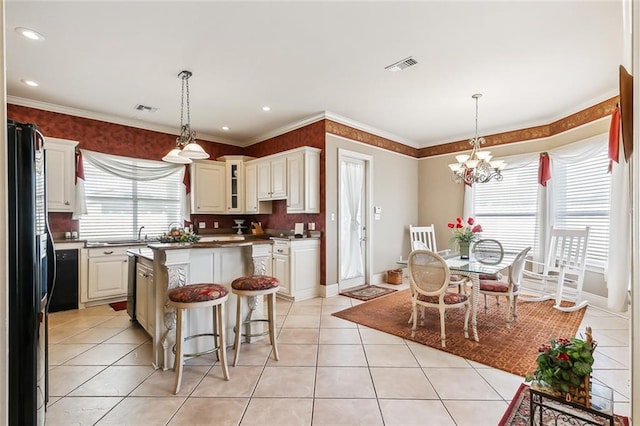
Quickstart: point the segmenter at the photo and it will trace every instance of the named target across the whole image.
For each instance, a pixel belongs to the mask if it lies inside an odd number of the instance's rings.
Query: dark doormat
[[[367,301],[396,291],[398,290],[372,285],[364,285],[339,293],[341,295],[353,298],[364,301]]]
[[[117,302],[111,303],[109,304],[111,308],[115,311],[119,311],[124,310],[127,308],[127,301],[119,301],[121,302]]]

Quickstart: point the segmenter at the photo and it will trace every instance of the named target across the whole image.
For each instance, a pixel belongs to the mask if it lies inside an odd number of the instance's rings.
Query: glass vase
[[[463,259],[469,259],[470,242],[460,241],[459,244],[460,258]]]

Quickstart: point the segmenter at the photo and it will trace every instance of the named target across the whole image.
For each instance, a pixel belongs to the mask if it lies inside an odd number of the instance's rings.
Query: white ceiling
[[[471,94],[483,93],[479,106],[479,133],[488,134],[546,124],[618,94],[618,67],[623,57],[622,1],[474,1],[298,2],[75,1],[69,2],[51,1],[9,0],[5,2],[6,20],[7,91],[11,102],[82,111],[87,115],[177,134],[180,121],[180,80],[176,75],[183,69],[191,70],[191,123],[200,138],[244,146],[261,140],[283,128],[326,112],[376,130],[379,134],[418,148],[472,137],[474,130],[475,107]],[[386,72],[384,67],[411,55],[419,64],[397,73]],[[27,27],[42,33],[47,40],[35,43],[15,33],[14,27]],[[139,103],[159,109],[153,113],[136,112],[133,107]],[[19,82],[29,78],[41,83],[35,90]],[[260,108],[266,104],[273,109],[265,114]]]

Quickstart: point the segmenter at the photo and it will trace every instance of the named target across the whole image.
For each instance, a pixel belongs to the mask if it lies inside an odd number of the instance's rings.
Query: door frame
[[[340,222],[342,215],[341,189],[342,185],[342,161],[346,158],[351,158],[363,161],[365,164],[363,212],[365,230],[364,235],[365,240],[364,249],[365,253],[364,258],[364,272],[365,284],[372,284],[371,258],[372,258],[373,235],[371,231],[371,226],[373,222],[371,205],[373,197],[373,187],[372,183],[373,169],[373,156],[350,150],[338,148],[338,157],[337,168],[338,176],[337,185],[338,195],[337,199],[338,205],[338,223],[337,236],[338,256],[337,275],[339,289],[339,293],[349,288],[344,286],[341,275],[341,230]]]

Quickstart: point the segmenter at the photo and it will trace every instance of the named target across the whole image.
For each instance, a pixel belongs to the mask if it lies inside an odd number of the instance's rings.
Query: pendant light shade
[[[180,155],[182,151],[178,148],[174,148],[166,155],[162,158],[162,161],[179,164],[188,164],[192,163],[192,159],[185,157],[187,156]]]

